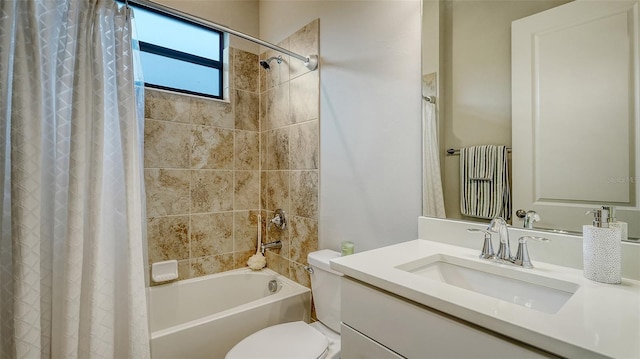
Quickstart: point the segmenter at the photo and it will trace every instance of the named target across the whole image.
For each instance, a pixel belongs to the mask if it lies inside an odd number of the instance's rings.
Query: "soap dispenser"
[[[622,221],[618,221],[615,215],[615,206],[610,205],[608,206],[602,206],[602,210],[608,210],[608,218],[606,219],[610,227],[615,227],[620,228],[621,232],[621,240],[628,240],[628,224]]]
[[[602,283],[617,284],[621,282],[621,229],[616,227],[610,227],[608,221],[609,213],[609,209],[595,209],[586,214],[592,213],[594,216],[593,225],[583,225],[583,263],[584,267],[583,274],[585,278]]]

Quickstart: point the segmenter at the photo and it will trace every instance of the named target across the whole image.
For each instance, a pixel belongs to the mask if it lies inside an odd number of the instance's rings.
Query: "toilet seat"
[[[234,346],[227,354],[225,359],[265,359],[269,358],[278,359],[322,359],[327,355],[329,343],[328,339],[318,331],[303,321],[287,323],[272,326],[261,330],[247,337]]]

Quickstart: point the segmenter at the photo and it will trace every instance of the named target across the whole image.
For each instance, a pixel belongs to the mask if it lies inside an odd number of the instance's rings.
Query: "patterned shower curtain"
[[[146,358],[150,357],[145,287],[144,193],[142,171],[142,144],[143,128],[141,87],[136,85],[129,9],[118,7],[113,0],[1,0],[0,5],[0,185],[3,191],[0,251],[0,358]]]

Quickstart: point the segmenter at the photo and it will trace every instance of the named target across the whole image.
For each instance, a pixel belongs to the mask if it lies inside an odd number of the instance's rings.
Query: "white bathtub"
[[[255,272],[245,268],[149,288],[151,344],[152,358],[189,358],[223,358],[232,347],[245,337],[265,327],[281,323],[302,320],[309,322],[311,295],[310,290],[268,269]],[[269,292],[268,283],[272,280],[279,282],[276,293]]]

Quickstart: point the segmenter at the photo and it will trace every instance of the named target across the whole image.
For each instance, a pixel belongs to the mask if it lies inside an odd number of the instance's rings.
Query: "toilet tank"
[[[329,260],[342,256],[339,252],[326,249],[309,253],[308,258],[308,263],[313,269],[311,276],[312,295],[318,320],[331,329],[336,332],[340,333],[340,307],[341,285],[341,278],[343,274],[330,268]]]

